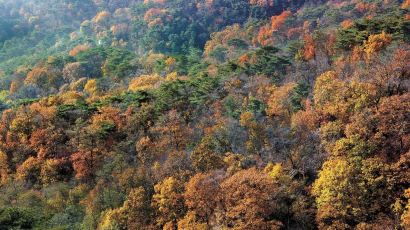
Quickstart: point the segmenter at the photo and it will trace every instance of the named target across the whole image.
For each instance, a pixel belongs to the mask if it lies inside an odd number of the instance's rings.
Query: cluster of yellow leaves
[[[97,229],[103,229],[101,230],[111,229],[115,229],[115,227],[122,226],[127,224],[125,216],[125,209],[122,207],[112,210],[110,209],[104,213],[104,214],[101,218],[100,222]]]
[[[344,82],[338,79],[336,72],[328,71],[319,76],[316,80],[314,91],[314,97],[315,107],[319,109],[323,109],[327,108],[327,109],[332,111],[337,109],[329,108],[330,104],[338,101],[337,96],[338,94],[334,92],[339,92],[339,94],[342,94],[344,90]],[[336,104],[332,106],[337,106]]]
[[[128,89],[131,91],[140,91],[149,90],[159,86],[160,82],[164,81],[163,80],[163,78],[157,74],[153,74],[155,75],[142,75],[133,79],[130,83]]]
[[[264,172],[268,174],[270,178],[272,178],[274,182],[279,182],[285,177],[284,170],[281,163],[278,163],[274,164],[270,162],[264,169]]]
[[[152,206],[159,211],[160,215],[157,219],[158,224],[163,225],[170,222],[177,220],[183,212],[183,195],[179,192],[183,189],[181,181],[179,181],[172,177],[170,177],[160,182],[154,186],[155,193],[152,199]]]
[[[244,168],[245,160],[246,160],[244,156],[240,154],[236,154],[229,152],[224,154],[226,155],[225,156],[223,160],[227,168],[226,170],[229,174],[233,174],[237,172],[238,172]]]
[[[69,91],[65,93],[60,95],[59,99],[60,99],[62,104],[74,104],[81,100],[83,100],[83,98],[81,94],[77,92],[73,91]]]
[[[183,78],[179,77],[177,73],[178,72],[172,72],[168,74],[167,74],[165,78],[166,81],[173,81],[178,79],[183,80]]]
[[[98,93],[98,85],[96,80],[95,79],[92,79],[88,80],[84,87],[84,91],[90,94],[90,95],[94,95],[94,94]]]
[[[243,30],[239,24],[234,24],[234,25],[226,27],[223,31],[211,33],[211,39],[207,41],[204,50],[205,55],[209,55],[218,45],[223,45],[227,44],[227,42],[235,38],[242,39],[247,37],[247,33],[244,29]]]
[[[246,111],[248,112],[243,112],[240,116],[240,124],[245,127],[247,128],[248,134],[248,139],[245,144],[246,148],[249,153],[256,154],[261,150],[266,143],[265,144],[265,139],[266,135],[263,127],[257,122],[253,113]]]
[[[92,24],[90,20],[86,20],[82,22],[80,26],[80,32],[83,34],[91,34],[92,32]]]
[[[335,210],[340,210],[340,213],[347,209],[342,202],[338,198],[344,193],[347,188],[351,188],[351,184],[350,178],[354,178],[354,169],[350,163],[343,159],[333,159],[325,162],[322,169],[319,173],[319,177],[318,178],[313,185],[312,192],[316,199],[316,203],[319,209],[318,218],[328,215],[327,211],[331,211],[330,207],[334,207]],[[333,215],[344,215],[338,213]]]
[[[279,87],[274,87],[271,94],[269,98],[267,112],[268,115],[273,116],[280,116],[290,118],[292,111],[291,95],[296,85],[295,83],[289,83]]]
[[[340,80],[336,72],[328,71],[318,77],[315,84],[314,91],[314,100],[316,109],[326,114],[332,115],[342,119],[347,118],[351,114],[358,111],[374,102],[375,94],[376,90],[374,85],[367,83],[354,80],[349,83]]]
[[[23,84],[19,81],[13,81],[10,86],[10,89],[9,90],[11,94],[13,94],[17,92],[18,90],[22,85]]]
[[[209,228],[206,223],[202,223],[198,221],[198,219],[195,214],[196,213],[190,212],[188,212],[185,216],[184,218],[179,221],[178,222],[178,229],[191,230],[205,230],[209,229]]]
[[[48,84],[49,83],[53,83],[54,80],[56,80],[56,74],[51,70],[45,67],[36,67],[28,73],[26,78],[24,82],[26,84],[36,84],[40,86],[44,86]]]
[[[408,203],[406,204],[405,211],[401,217],[402,227],[405,229],[410,229],[410,188],[405,191],[405,196],[408,200]],[[408,2],[410,2],[409,0]]]
[[[386,33],[384,31],[380,34],[370,35],[367,41],[365,41],[364,46],[364,52],[366,53],[367,57],[367,58],[371,58],[374,54],[380,51],[385,47],[389,45],[392,41],[392,37],[391,35]]]
[[[171,66],[175,64],[176,63],[176,59],[172,57],[168,57],[165,62],[165,63],[167,66]]]
[[[61,177],[60,173],[61,173],[60,169],[67,163],[66,160],[54,159],[47,159],[42,166],[40,172],[40,177],[42,182],[46,184],[54,183],[58,181]]]
[[[177,62],[177,60],[176,59],[172,57],[168,57],[165,61],[166,66],[168,71],[173,71]]]
[[[6,154],[2,151],[0,151],[0,185],[7,183],[8,179],[9,170],[8,163],[8,158]]]
[[[250,125],[253,121],[254,123],[254,116],[252,112],[245,112],[240,115],[240,124],[241,126],[245,126],[245,127]]]
[[[57,107],[55,106],[45,106],[39,103],[34,103],[30,105],[30,109],[32,113],[38,114],[45,120],[50,120],[54,118],[57,114]]]
[[[364,53],[363,48],[360,46],[354,46],[351,54],[351,61],[356,62],[362,59],[364,55],[363,55]]]
[[[82,92],[86,83],[87,83],[88,79],[84,77],[79,79],[74,82],[73,82],[69,85],[69,89],[72,91]]]
[[[195,148],[191,156],[192,164],[194,168],[198,171],[206,172],[207,171],[217,169],[223,166],[223,161],[221,155],[215,152],[212,145],[213,145],[212,140],[212,136],[205,136],[201,141],[199,145]]]
[[[40,170],[41,163],[39,159],[34,157],[30,157],[25,161],[17,168],[16,175],[17,178],[15,179],[22,181],[30,181],[32,180],[39,174]]]
[[[347,193],[353,196],[352,189],[350,178],[354,178],[354,169],[345,159],[333,159],[325,162],[322,169],[319,173],[319,177],[312,186],[312,193],[316,198],[316,203],[318,208],[317,219],[319,221],[329,218],[341,219],[346,218],[351,207],[347,207],[344,202],[349,202],[345,200],[342,201],[341,198],[345,198]],[[336,225],[342,226],[341,230],[347,227],[343,222],[339,223],[332,223],[332,228]],[[320,226],[323,222],[319,222]]]

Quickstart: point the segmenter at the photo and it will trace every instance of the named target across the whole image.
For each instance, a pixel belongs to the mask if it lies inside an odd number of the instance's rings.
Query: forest
[[[410,230],[410,0],[0,0],[0,230],[34,229],[39,230],[258,230]]]

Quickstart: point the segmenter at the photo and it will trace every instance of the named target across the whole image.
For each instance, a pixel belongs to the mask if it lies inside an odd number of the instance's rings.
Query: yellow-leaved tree
[[[406,205],[405,210],[402,216],[401,217],[401,224],[404,229],[410,229],[410,188],[405,191],[405,197],[408,199],[408,203]]]
[[[143,91],[153,89],[159,86],[160,84],[163,80],[163,78],[156,74],[152,75],[142,75],[133,79],[130,83],[128,89],[131,91]]]
[[[8,180],[9,169],[8,162],[8,158],[6,154],[2,151],[0,151],[0,185],[5,184]]]
[[[178,180],[173,177],[169,177],[154,186],[155,193],[152,199],[152,207],[157,211],[157,217],[156,221],[159,226],[163,226],[176,225],[178,219],[182,217],[185,213],[185,209],[183,197],[183,186],[182,181]]]
[[[348,229],[351,227],[346,223],[350,220],[354,218],[351,214],[356,211],[357,213],[356,207],[352,206],[355,202],[354,199],[359,196],[352,181],[355,177],[355,168],[346,160],[338,158],[336,159],[332,159],[325,162],[322,169],[319,173],[319,177],[315,182],[313,186],[312,192],[315,197],[318,210],[316,219],[320,227],[324,229]]]
[[[84,87],[84,91],[91,95],[94,95],[98,93],[98,85],[96,80],[95,79],[92,79],[88,80]]]
[[[392,42],[392,35],[388,34],[383,31],[382,33],[373,35],[370,35],[367,41],[364,42],[364,51],[366,54],[368,59],[372,58],[372,57],[383,49],[387,46]]]

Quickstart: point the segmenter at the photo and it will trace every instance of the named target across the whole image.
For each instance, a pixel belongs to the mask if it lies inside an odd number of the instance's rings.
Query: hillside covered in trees
[[[107,230],[205,230],[348,229],[367,230],[410,229],[410,0],[0,0],[0,229]]]

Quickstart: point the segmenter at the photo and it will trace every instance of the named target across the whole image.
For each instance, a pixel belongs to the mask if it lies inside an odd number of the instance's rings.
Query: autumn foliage
[[[256,230],[281,229],[410,229],[410,40],[409,1],[375,0],[318,1],[312,0],[164,0],[22,1],[0,0],[0,56],[0,229],[87,229],[110,230],[135,229],[203,230],[218,229]]]

